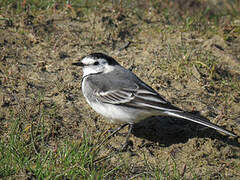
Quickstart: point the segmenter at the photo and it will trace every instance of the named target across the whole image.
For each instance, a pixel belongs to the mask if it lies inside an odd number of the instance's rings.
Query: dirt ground
[[[197,16],[194,12],[204,10],[206,3],[195,4],[193,0],[183,4],[167,4],[158,2],[140,1],[142,3],[122,4],[124,5],[108,3],[97,4],[95,8],[72,7],[59,9],[57,7],[46,10],[27,10],[18,12],[14,7],[7,7],[1,10],[0,18],[4,18],[0,23],[0,120],[0,134],[2,138],[7,137],[11,124],[10,119],[21,117],[25,119],[22,123],[22,129],[26,130],[26,139],[30,136],[26,129],[31,125],[37,126],[40,124],[46,127],[47,131],[45,138],[49,148],[53,149],[66,138],[79,142],[84,135],[88,135],[93,143],[109,134],[109,129],[113,129],[119,126],[111,124],[103,117],[94,112],[86,102],[81,91],[81,69],[71,65],[71,63],[90,53],[97,52],[103,52],[115,58],[124,67],[129,68],[173,104],[187,111],[198,113],[215,123],[233,132],[239,136],[240,130],[240,17],[228,15],[212,18],[212,14],[217,12],[218,5],[210,5],[210,10],[202,17]],[[172,173],[176,168],[185,179],[240,179],[240,138],[232,138],[210,129],[180,119],[165,117],[154,117],[135,125],[131,137],[132,146],[128,152],[117,153],[108,160],[114,166],[126,165],[119,172],[118,177],[131,177],[157,167],[163,171],[167,169]],[[127,127],[101,147],[99,158],[106,156],[120,148],[125,139]]]

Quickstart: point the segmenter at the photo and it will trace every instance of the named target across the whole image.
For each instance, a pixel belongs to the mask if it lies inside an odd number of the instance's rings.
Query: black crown
[[[105,54],[101,53],[93,53],[87,56],[98,59],[106,59],[109,65],[118,65],[118,62],[113,58]]]

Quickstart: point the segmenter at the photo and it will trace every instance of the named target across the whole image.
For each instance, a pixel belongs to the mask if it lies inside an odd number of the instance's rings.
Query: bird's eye
[[[97,60],[96,63],[95,61],[93,65],[99,65],[99,62]]]

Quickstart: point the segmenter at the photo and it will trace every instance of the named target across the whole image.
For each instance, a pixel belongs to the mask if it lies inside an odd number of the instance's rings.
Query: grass
[[[81,72],[70,65],[75,59],[92,52],[100,51],[109,54],[114,57],[125,67],[133,67],[133,71],[170,101],[176,105],[190,111],[196,110],[203,112],[204,116],[239,135],[239,91],[240,87],[239,74],[239,36],[239,4],[237,0],[228,1],[222,0],[222,5],[212,5],[204,1],[187,1],[183,4],[166,0],[161,1],[122,1],[116,2],[79,0],[71,1],[71,7],[66,5],[66,1],[41,1],[33,0],[21,1],[1,0],[0,5],[0,147],[0,178],[5,179],[163,179],[239,179],[240,160],[239,139],[231,139],[209,130],[204,130],[193,125],[177,122],[172,119],[168,122],[171,126],[166,128],[163,121],[153,121],[134,130],[132,138],[133,146],[130,152],[120,152],[116,151],[124,140],[124,129],[105,144],[98,146],[101,141],[110,133],[106,130],[114,128],[100,116],[95,113],[87,104],[81,93]],[[129,43],[128,47],[122,48]]]
[[[62,179],[66,178],[77,179],[81,178],[88,179],[102,179],[110,176],[118,170],[118,167],[109,167],[105,161],[105,164],[95,162],[99,153],[93,150],[93,145],[91,142],[90,137],[85,136],[76,142],[71,140],[65,140],[52,145],[45,142],[46,137],[44,137],[45,126],[30,128],[36,130],[30,133],[35,135],[35,131],[42,132],[42,133],[31,138],[27,136],[32,136],[26,132],[28,128],[23,129],[21,119],[11,119],[15,122],[8,128],[11,129],[7,137],[1,139],[0,150],[1,154],[0,159],[0,178],[19,178],[23,177],[25,178],[48,179]]]

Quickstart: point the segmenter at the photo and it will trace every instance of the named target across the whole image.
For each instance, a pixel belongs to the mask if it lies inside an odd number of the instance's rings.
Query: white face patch
[[[87,57],[83,58],[81,62],[85,65],[83,68],[83,76],[86,76],[90,74],[94,74],[102,72],[107,73],[108,73],[114,70],[114,66],[109,65],[105,59],[95,59],[90,57]],[[98,62],[98,64],[93,64],[96,62]]]
[[[86,57],[82,59],[82,63],[86,65],[88,65],[93,64],[96,60],[90,57]]]
[[[99,72],[101,72],[97,69],[93,68],[90,66],[84,66],[83,69],[83,77],[88,75],[91,74],[95,74]]]

